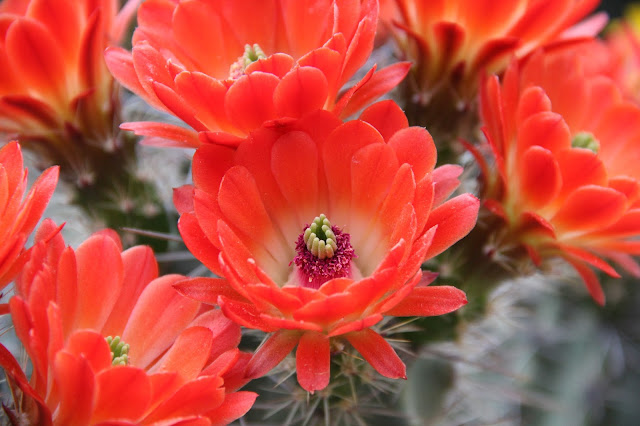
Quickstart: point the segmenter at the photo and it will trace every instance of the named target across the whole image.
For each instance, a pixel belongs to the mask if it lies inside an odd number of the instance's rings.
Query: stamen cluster
[[[105,339],[109,345],[112,357],[112,365],[129,365],[129,360],[128,354],[129,352],[130,346],[121,340],[120,336],[109,336],[105,338]]]
[[[350,235],[342,231],[337,227],[332,225],[325,215],[321,213],[311,224],[305,225],[304,231],[299,236],[296,245],[296,256],[293,261],[301,273],[306,287],[318,288],[325,282],[331,279],[351,276],[351,259],[356,256],[350,242]]]
[[[303,238],[307,248],[312,254],[320,259],[329,258],[333,257],[335,252],[337,249],[336,237],[331,228],[331,224],[324,214],[319,215],[321,216],[316,217],[312,223],[304,230]]]

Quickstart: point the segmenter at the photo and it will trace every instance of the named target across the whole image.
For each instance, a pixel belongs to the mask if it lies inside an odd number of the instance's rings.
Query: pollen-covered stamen
[[[588,149],[595,153],[598,153],[600,148],[600,144],[593,134],[589,132],[578,132],[573,138],[571,144],[573,148],[581,148]]]
[[[331,225],[325,214],[320,214],[311,224],[307,225],[299,236],[296,245],[296,255],[294,259],[301,285],[311,288],[318,288],[326,281],[336,278],[347,277],[351,275],[351,260],[356,257],[350,242],[350,235]]]
[[[331,223],[323,213],[320,216],[316,217],[312,223],[304,230],[303,239],[307,248],[314,256],[320,259],[329,258],[333,257],[337,248],[336,236],[332,229]]]
[[[130,346],[121,340],[120,336],[113,337],[108,335],[105,339],[109,345],[112,357],[112,365],[128,365],[129,361],[128,354]]]
[[[247,44],[245,46],[245,51],[243,55],[239,57],[237,61],[233,63],[230,67],[229,74],[230,79],[236,79],[242,76],[245,70],[250,64],[259,60],[267,57],[263,50],[262,50],[258,44],[251,45]]]

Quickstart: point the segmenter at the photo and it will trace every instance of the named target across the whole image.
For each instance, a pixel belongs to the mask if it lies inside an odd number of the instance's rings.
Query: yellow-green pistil
[[[267,57],[263,50],[262,50],[258,44],[254,44],[252,45],[246,44],[244,54],[238,58],[238,60],[231,65],[229,73],[231,79],[236,79],[243,75],[245,70],[250,64],[259,60]]]
[[[307,248],[314,256],[320,259],[329,258],[333,257],[337,249],[337,240],[336,236],[332,230],[332,226],[330,222],[323,213],[320,216],[316,217],[312,223],[305,229],[303,238]]]
[[[128,365],[129,361],[128,354],[130,346],[122,341],[121,340],[120,336],[113,337],[108,335],[105,339],[109,345],[112,357],[112,365]]]
[[[598,153],[600,148],[600,144],[593,134],[589,132],[578,132],[573,138],[571,144],[573,148],[581,148],[588,149],[595,153]]]

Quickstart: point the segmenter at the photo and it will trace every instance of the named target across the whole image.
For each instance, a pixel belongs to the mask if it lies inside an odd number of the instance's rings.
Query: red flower
[[[0,359],[3,365],[37,410],[25,413],[33,424],[135,424],[193,422],[200,424],[227,423],[244,414],[252,405],[256,395],[250,392],[230,393],[241,384],[246,357],[236,349],[240,338],[240,328],[222,316],[219,310],[202,311],[200,303],[181,296],[173,288],[173,284],[185,277],[177,275],[158,277],[157,265],[150,247],[137,246],[123,252],[119,240],[112,230],[93,235],[75,250],[66,246],[52,222],[45,222],[38,232],[36,245],[16,284],[16,296],[10,300],[11,313],[16,332],[32,361],[33,369],[30,384],[3,350]]]
[[[408,58],[416,63],[416,79],[426,102],[436,91],[451,90],[458,100],[466,102],[474,98],[481,70],[501,72],[512,55],[522,58],[537,47],[556,39],[566,30],[588,14],[597,6],[599,0],[490,0],[486,1],[466,0],[397,0],[401,18],[396,24],[406,35],[403,48]],[[587,24],[575,29],[565,36],[595,35],[607,20],[600,15]]]
[[[284,129],[263,128],[253,133],[236,149],[214,145],[203,145],[196,151],[193,162],[194,187],[183,187],[175,192],[174,200],[181,214],[179,229],[190,251],[222,279],[196,278],[177,285],[181,292],[204,302],[219,303],[226,316],[244,326],[274,333],[253,357],[248,368],[249,377],[263,376],[297,345],[297,381],[310,392],[326,387],[329,380],[330,350],[332,340],[343,338],[350,342],[376,370],[386,377],[405,377],[405,366],[388,343],[370,327],[386,316],[421,316],[438,315],[453,311],[466,303],[464,292],[449,286],[426,287],[434,276],[421,273],[421,263],[446,249],[469,232],[476,220],[479,201],[468,193],[443,202],[458,185],[459,166],[444,166],[434,170],[436,151],[429,133],[424,128],[408,127],[406,117],[395,103],[386,100],[365,109],[360,120],[343,123],[328,111],[318,111]]]
[[[588,265],[600,269],[614,277],[620,276],[603,258],[611,259],[636,276],[640,276],[640,268],[630,255],[640,253],[640,243],[636,238],[640,233],[640,173],[637,165],[640,160],[640,108],[624,99],[613,81],[604,76],[588,72],[590,59],[582,50],[562,49],[547,53],[537,52],[521,69],[514,63],[508,68],[501,85],[496,77],[487,79],[481,92],[482,115],[486,126],[485,131],[495,157],[498,173],[493,173],[484,165],[485,173],[488,178],[487,205],[505,219],[515,242],[525,245],[536,262],[548,257],[561,256],[571,264],[583,278],[593,298],[600,304],[604,304],[604,295],[595,275]]]
[[[46,160],[45,164],[58,164],[63,166],[64,173],[71,173],[79,179],[92,179],[91,170],[87,170],[86,159],[96,149],[110,152],[117,148],[118,141],[114,133],[114,124],[117,120],[118,109],[114,81],[105,65],[102,52],[109,41],[116,42],[121,39],[140,0],[130,0],[117,16],[119,1],[59,0],[54,2],[45,0],[3,1],[0,7],[0,46],[0,131],[20,140],[23,146],[38,151]]]
[[[11,142],[0,149],[0,291],[15,278],[26,259],[23,248],[25,243],[41,217],[57,184],[58,174],[58,167],[53,167],[45,171],[34,184],[29,192],[23,200],[27,182],[27,170],[23,168],[23,160],[20,147],[17,142]],[[0,312],[6,312],[6,305],[0,305]]]
[[[142,5],[138,13],[138,27],[134,35],[132,53],[116,48],[108,49],[106,57],[109,68],[119,81],[154,107],[177,116],[200,134],[176,126],[160,123],[128,123],[122,127],[150,137],[155,141],[169,139],[178,146],[197,147],[201,141],[213,140],[227,144],[239,144],[237,136],[244,136],[264,123],[272,120],[297,118],[316,109],[324,108],[346,116],[353,113],[392,88],[406,75],[408,63],[397,64],[375,74],[371,71],[351,90],[336,102],[338,92],[368,58],[372,50],[378,15],[377,1],[371,0],[299,0],[295,1],[259,0],[240,2],[229,0],[214,2],[203,1],[149,0]]]

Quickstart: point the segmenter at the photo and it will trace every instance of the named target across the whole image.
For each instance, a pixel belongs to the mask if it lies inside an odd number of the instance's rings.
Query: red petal
[[[309,331],[304,333],[300,339],[296,353],[296,368],[298,383],[307,391],[313,393],[317,390],[323,389],[329,384],[330,376],[330,344],[329,339],[325,334]]]
[[[363,9],[363,16],[357,27],[346,52],[344,62],[344,66],[342,72],[341,84],[343,84],[351,78],[364,64],[369,57],[373,48],[373,44],[378,20],[378,3],[370,0]]]
[[[336,212],[343,211],[347,212],[349,207],[351,190],[350,186],[351,178],[351,164],[354,153],[361,148],[367,145],[377,143],[384,143],[383,139],[376,129],[367,123],[357,120],[344,123],[333,131],[322,147],[322,154],[324,169],[327,178],[328,188],[331,195],[331,210]],[[332,218],[333,223],[347,223],[347,218]]]
[[[563,183],[558,164],[552,152],[539,146],[532,146],[524,152],[520,160],[520,195],[523,202],[528,206],[534,209],[542,208],[554,199],[559,192]]]
[[[366,306],[362,306],[363,299],[359,295],[348,293],[339,293],[328,296],[324,299],[310,302],[294,312],[294,319],[298,321],[326,325],[330,324],[340,319],[354,315],[358,315]]]
[[[341,87],[338,87],[342,61],[342,55],[335,50],[327,47],[321,47],[313,50],[307,53],[298,60],[298,66],[304,66],[313,67],[320,70],[324,75],[328,83],[328,98],[326,104],[328,106],[333,105],[338,91]],[[337,34],[336,36],[341,37],[341,34]]]
[[[14,68],[20,70],[21,78],[26,81],[31,89],[41,93],[45,98],[50,97],[60,102],[63,106],[67,90],[65,73],[64,54],[50,32],[41,24],[35,20],[20,18],[13,22],[6,34],[5,43],[8,57],[12,58]]]
[[[459,177],[462,173],[464,169],[460,166],[451,164],[445,164],[438,167],[432,172],[432,178],[434,186],[434,193],[433,206],[440,206],[458,187],[460,184]]]
[[[247,366],[246,373],[247,377],[253,379],[261,377],[265,375],[281,362],[293,349],[300,339],[301,332],[297,330],[278,330],[267,339],[257,350],[252,357]]]
[[[225,110],[231,122],[241,130],[247,133],[259,127],[265,122],[277,117],[273,101],[274,92],[280,80],[272,74],[257,72],[243,76],[234,83],[229,89],[225,97]]]
[[[564,204],[552,219],[553,224],[558,228],[574,231],[583,230],[600,229],[612,224],[622,216],[626,208],[626,197],[622,194],[612,189],[593,185],[588,185],[579,188],[571,194],[569,196]]]
[[[467,303],[466,296],[464,292],[454,287],[448,286],[431,286],[429,287],[416,287],[406,298],[393,308],[385,313],[385,315],[396,316],[433,316],[442,315],[456,310]]]
[[[118,299],[121,291],[123,279],[123,267],[119,248],[112,238],[95,234],[78,247],[76,251],[76,257],[78,272],[78,302],[75,325],[76,328],[91,328],[95,330],[101,330]]]
[[[387,142],[398,131],[408,127],[408,120],[402,109],[392,100],[384,100],[375,103],[364,110],[359,117],[360,120],[367,122],[376,128]]]
[[[420,180],[428,173],[432,171],[436,163],[437,155],[435,145],[433,139],[427,130],[421,127],[411,127],[400,130],[394,134],[388,142],[391,147],[393,147],[400,163],[407,163],[411,165],[416,180]]]
[[[580,186],[594,184],[592,185],[608,186],[608,179],[606,168],[597,154],[587,149],[569,149],[556,154],[558,164],[562,173],[562,189],[559,197],[566,197]]]
[[[382,315],[377,313],[366,318],[340,325],[331,330],[329,336],[332,337],[356,331],[359,331],[370,327],[381,321],[384,317]]]
[[[156,408],[151,414],[144,419],[144,423],[150,423],[167,418],[176,417],[183,417],[195,415],[203,415],[207,412],[220,406],[225,398],[224,390],[221,386],[223,382],[219,377],[213,376],[204,376],[189,382],[183,386],[169,399]]]
[[[102,334],[88,330],[77,330],[69,338],[65,347],[65,351],[73,355],[87,359],[93,371],[99,372],[104,369],[111,367],[112,361],[112,356],[107,342]]]
[[[111,74],[125,87],[146,100],[149,101],[148,97],[137,76],[133,63],[132,53],[121,48],[112,46],[107,48],[104,55],[107,66]],[[151,104],[155,107],[157,103],[155,104]]]
[[[210,412],[205,414],[213,421],[212,425],[227,425],[245,415],[252,407],[258,395],[253,392],[240,391],[229,394],[226,395],[224,401],[221,406]]]
[[[212,271],[217,274],[221,273],[218,257],[220,250],[211,243],[204,233],[195,214],[191,213],[182,214],[178,223],[178,228],[186,246],[193,255]]]
[[[605,302],[605,296],[596,274],[587,266],[581,261],[574,260],[570,258],[565,258],[575,269],[579,273],[589,292],[591,296],[599,305],[604,306]]]
[[[146,136],[142,143],[144,145],[163,147],[194,148],[198,148],[200,144],[197,133],[189,129],[171,124],[154,122],[128,122],[120,125],[120,129],[133,131],[137,136]]]
[[[178,335],[194,318],[200,307],[200,303],[186,298],[178,293],[172,286],[184,277],[177,275],[165,275],[151,282],[141,294],[135,307],[132,312],[121,339],[131,346],[129,356],[132,364],[144,368],[158,358],[174,341]]]
[[[479,207],[479,200],[470,194],[463,194],[448,201],[433,210],[428,220],[426,228],[438,225],[434,239],[429,249],[425,258],[428,259],[440,253],[468,234],[475,225],[477,219]]]
[[[571,144],[571,137],[569,128],[561,116],[555,113],[549,112],[542,112],[532,116],[526,120],[519,126],[517,139],[518,151],[522,153],[532,146],[540,146],[554,153],[570,148]]]
[[[201,372],[209,358],[210,351],[213,343],[212,338],[212,333],[208,328],[200,326],[192,326],[182,332],[171,346],[168,351],[154,366],[151,372],[169,372],[176,371],[185,382],[196,378]]]
[[[225,352],[236,349],[241,339],[241,330],[239,326],[224,316],[221,310],[217,309],[207,311],[203,314],[198,316],[190,325],[190,327],[199,326],[205,327],[212,332],[212,339],[215,344],[211,349],[209,356],[209,361],[212,361]]]
[[[221,295],[231,299],[242,301],[247,300],[237,292],[225,279],[221,278],[195,277],[177,282],[174,287],[180,294],[203,303],[211,305],[217,305],[218,299]]]
[[[21,230],[30,234],[40,220],[45,209],[54,191],[57,184],[59,173],[59,167],[55,166],[45,170],[36,181],[26,197],[19,217],[22,222]]]
[[[411,67],[411,62],[398,62],[374,73],[371,78],[356,90],[340,114],[341,117],[348,117],[368,105],[394,88],[405,78]]]
[[[151,383],[144,371],[138,368],[127,366],[119,366],[102,371],[96,375],[96,402],[92,417],[92,423],[114,419],[128,419],[136,422],[147,410],[151,402]]]
[[[296,206],[296,217],[299,224],[309,223],[318,213],[318,152],[318,148],[315,142],[306,133],[294,131],[285,134],[279,138],[273,146],[271,153],[271,161],[270,168],[283,196],[291,206]]]
[[[152,84],[152,91],[168,111],[182,120],[197,131],[204,131],[208,130],[205,124],[200,121],[196,116],[197,112],[194,105],[190,103],[179,94],[174,86],[173,80],[168,86],[159,82],[155,81]]]
[[[146,285],[158,276],[158,266],[153,252],[151,248],[147,246],[134,246],[121,254],[124,270],[122,290],[116,303],[102,331],[103,334],[112,336],[121,335],[125,327],[131,313],[139,297]]]
[[[229,88],[224,84],[208,75],[198,72],[190,72],[184,71],[177,75],[175,79],[176,91],[194,109],[196,118],[209,130],[217,131],[220,130],[236,133],[236,128],[230,123],[225,110],[224,100]]]
[[[267,332],[276,331],[279,327],[273,327],[260,316],[261,312],[252,303],[243,303],[234,301],[221,296],[219,299],[220,306],[226,317],[239,324],[240,325],[250,328],[257,329]]]
[[[406,379],[406,367],[388,342],[377,333],[370,329],[365,329],[360,331],[350,333],[345,335],[347,339],[356,350],[382,375],[389,378],[401,378]]]
[[[388,191],[392,184],[399,168],[399,164],[393,149],[386,144],[372,144],[359,149],[353,156],[351,166],[351,186],[352,196],[351,200],[352,210],[349,230],[352,235],[368,235],[371,224],[362,219],[378,209],[382,204]],[[351,242],[357,244],[357,239]]]
[[[294,59],[287,54],[281,53],[276,53],[266,58],[260,59],[252,63],[246,67],[245,71],[246,75],[256,71],[273,74],[279,78],[283,78],[291,70],[294,65]],[[306,63],[299,59],[298,64],[303,67],[308,66],[313,66],[312,64]]]
[[[607,263],[603,260],[597,256],[585,250],[580,249],[580,248],[562,244],[556,244],[560,249],[569,256],[575,257],[578,261],[584,262],[603,271],[609,275],[615,278],[620,278],[620,275]]]
[[[94,409],[94,400],[97,385],[95,376],[87,360],[83,357],[77,358],[65,352],[59,352],[55,355],[53,376],[58,386],[58,394],[60,402],[56,411],[56,422],[60,422],[60,424],[88,424]]]
[[[303,66],[294,69],[284,76],[277,86],[273,94],[273,99],[278,117],[291,117],[298,118],[317,109],[321,109],[326,103],[328,92],[328,85],[327,80],[322,72],[316,68]]]

